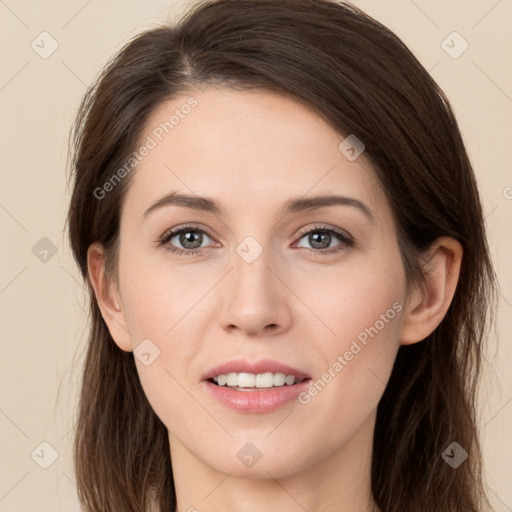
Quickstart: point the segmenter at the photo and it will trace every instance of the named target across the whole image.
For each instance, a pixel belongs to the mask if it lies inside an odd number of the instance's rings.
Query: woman
[[[199,3],[175,26],[157,27],[133,38],[108,65],[83,99],[73,132],[73,190],[68,217],[70,244],[90,292],[91,324],[75,442],[75,463],[79,496],[85,511],[268,511],[479,511],[488,506],[483,486],[475,400],[488,311],[492,311],[496,287],[475,178],[449,101],[418,61],[393,33],[352,5],[328,0],[220,0]]]

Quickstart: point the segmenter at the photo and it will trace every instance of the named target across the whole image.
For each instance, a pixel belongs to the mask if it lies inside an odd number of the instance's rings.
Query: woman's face
[[[119,296],[130,343],[117,342],[125,350],[135,350],[135,361],[148,400],[169,431],[172,457],[187,457],[218,471],[246,477],[283,477],[305,470],[335,454],[351,457],[370,448],[376,408],[390,374],[399,345],[406,286],[392,215],[386,199],[353,136],[340,147],[344,139],[310,109],[282,96],[266,92],[208,88],[186,94],[162,105],[149,119],[137,151],[137,163],[121,214],[119,261]],[[296,384],[283,383],[283,374],[308,379]],[[337,202],[315,203],[315,197],[342,196]],[[160,201],[172,193],[191,197],[177,201]],[[184,228],[159,245],[166,232]]]

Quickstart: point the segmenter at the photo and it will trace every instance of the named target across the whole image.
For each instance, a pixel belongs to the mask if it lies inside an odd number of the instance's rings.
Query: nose
[[[222,300],[222,306],[220,317],[222,328],[233,333],[239,331],[240,335],[255,337],[262,337],[284,333],[289,327],[291,322],[290,299],[291,292],[284,283],[286,282],[286,276],[282,275],[280,268],[272,258],[270,251],[264,250],[255,260],[250,263],[246,261],[235,252],[233,259],[233,268],[225,278],[221,288]]]

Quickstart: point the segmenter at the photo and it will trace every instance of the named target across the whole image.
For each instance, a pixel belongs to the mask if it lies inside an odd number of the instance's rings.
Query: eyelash
[[[316,226],[313,228],[302,230],[298,235],[297,241],[309,234],[313,232],[319,232],[333,234],[338,237],[341,243],[333,248],[327,249],[310,249],[302,247],[298,249],[306,249],[314,252],[315,257],[319,255],[324,256],[339,252],[347,248],[353,247],[354,243],[353,237],[343,230],[326,226]],[[168,231],[164,233],[158,242],[157,246],[165,246],[165,249],[179,256],[192,256],[202,252],[206,248],[194,249],[182,249],[171,246],[169,242],[174,236],[183,232],[192,231],[202,232],[212,239],[215,239],[207,230],[193,226],[186,226]]]

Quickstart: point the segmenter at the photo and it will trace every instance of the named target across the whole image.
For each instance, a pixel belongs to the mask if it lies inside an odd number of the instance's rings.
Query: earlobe
[[[94,290],[96,301],[106,324],[113,339],[121,350],[129,352],[133,350],[130,336],[126,324],[124,314],[120,305],[117,291],[105,274],[105,255],[103,246],[99,243],[95,242],[89,246],[87,254],[88,269],[89,279]]]
[[[455,239],[448,237],[439,237],[431,246],[428,252],[428,259],[424,268],[425,283],[424,287],[415,289],[408,302],[401,331],[400,341],[401,345],[408,345],[421,341],[431,334],[443,319],[452,301],[458,282],[463,254],[462,245]]]

